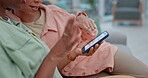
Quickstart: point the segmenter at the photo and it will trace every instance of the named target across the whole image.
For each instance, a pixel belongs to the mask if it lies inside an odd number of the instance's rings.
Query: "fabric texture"
[[[135,57],[130,54],[131,53],[126,52],[126,50],[118,49],[115,55],[115,62],[114,71],[110,73],[112,74],[119,75],[127,75],[132,76],[136,78],[148,78],[148,73],[147,75],[148,71],[148,66]]]
[[[20,23],[18,23],[9,19],[6,21],[1,18],[0,19],[0,78],[34,78],[34,76],[38,70],[38,69],[41,64],[43,60],[49,52],[50,51],[49,49],[42,40],[34,36],[34,35],[31,30],[30,31],[27,27]],[[57,70],[56,69],[54,78],[62,78],[59,74]]]
[[[45,12],[42,10],[41,9],[41,14],[40,18],[36,21],[34,21],[30,23],[31,22],[27,23],[23,22],[23,24],[24,24],[30,29],[39,37],[41,36],[41,33],[45,23],[45,18],[44,20],[45,16]]]
[[[113,45],[109,44],[111,43],[104,42],[96,52],[91,56],[85,57],[87,56],[79,56],[74,60],[76,61],[71,62],[62,70],[62,74],[66,76],[85,76],[99,73],[100,72],[105,69],[109,68],[110,73],[113,69],[114,65],[114,54],[116,53],[117,47]],[[75,19],[76,17],[75,15],[71,14],[70,14],[64,10],[57,7],[53,5],[49,5],[49,6],[42,5],[41,7],[44,11],[45,9],[46,17],[45,19],[46,21],[42,34],[42,38],[48,46],[50,48],[52,48],[57,42],[61,37],[62,36],[66,25],[68,21],[68,19],[72,18]],[[59,48],[60,50],[60,47]]]

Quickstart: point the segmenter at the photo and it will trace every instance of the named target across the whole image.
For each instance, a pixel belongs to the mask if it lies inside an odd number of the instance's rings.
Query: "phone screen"
[[[88,52],[92,46],[93,48],[94,46],[102,41],[109,36],[109,34],[106,30],[105,32],[103,32],[97,37],[90,42],[86,45],[84,46],[82,50],[83,52],[82,51],[83,54]]]

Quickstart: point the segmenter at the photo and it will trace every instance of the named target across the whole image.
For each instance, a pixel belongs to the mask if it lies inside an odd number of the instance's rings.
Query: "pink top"
[[[71,62],[62,70],[62,74],[66,76],[85,76],[89,75],[96,74],[107,68],[109,68],[110,73],[113,69],[114,65],[114,56],[116,52],[117,48],[117,47],[109,43],[105,42],[102,43],[102,44],[95,53],[91,56],[79,56],[75,59],[76,60]],[[67,13],[66,11],[57,7],[53,5],[49,5],[49,6],[42,5],[41,7],[44,11],[45,9],[46,17],[46,21],[45,26],[42,33],[42,37],[41,37],[49,47],[50,48],[52,48],[61,37],[63,34],[65,26],[69,18],[71,18],[71,17],[75,19],[76,17],[75,15]]]

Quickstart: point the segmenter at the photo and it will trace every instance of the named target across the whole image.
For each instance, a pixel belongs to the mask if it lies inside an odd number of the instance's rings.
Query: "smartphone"
[[[100,34],[94,39],[87,44],[82,48],[82,52],[83,50],[82,54],[84,54],[88,52],[89,52],[90,48],[94,47],[95,45],[99,43],[105,39],[109,36],[109,33],[106,31],[105,31]]]

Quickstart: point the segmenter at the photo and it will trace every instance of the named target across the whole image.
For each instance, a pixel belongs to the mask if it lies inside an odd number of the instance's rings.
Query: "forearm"
[[[68,60],[66,56],[58,65],[58,70],[61,72],[64,67],[71,62],[69,59]]]
[[[56,59],[49,56],[51,55],[48,55],[44,60],[37,73],[36,72],[35,78],[53,78],[54,71],[57,65],[58,65],[58,61],[54,60]]]
[[[64,67],[69,64],[72,60],[68,59],[68,57],[65,57],[58,65],[58,70],[61,72]],[[79,55],[77,55],[73,52],[71,52],[70,55],[70,57],[74,59],[75,58],[78,56]]]
[[[49,53],[46,57],[42,63],[42,64],[39,69],[37,73],[36,74],[35,78],[53,78],[53,76],[55,69],[60,62],[65,56],[66,58],[66,52],[65,51],[67,50],[64,49],[60,50],[62,49],[57,49],[57,47],[60,47],[65,48],[65,46],[63,46],[63,42],[65,41],[61,40],[58,42],[60,44],[57,44],[51,49]]]
[[[73,25],[74,20],[73,19],[69,19],[69,22],[68,20],[67,25],[64,32],[66,33],[64,34],[63,34],[62,38],[58,41],[56,45],[52,48],[49,54],[47,55],[39,69],[35,77],[36,78],[52,78],[54,73],[54,71],[56,67],[66,56],[72,49],[72,47],[76,45],[78,41],[80,41],[81,34],[79,35],[78,35],[80,32],[79,33],[80,29],[75,25]],[[61,47],[61,49],[58,48]],[[68,35],[65,35],[66,34]]]

